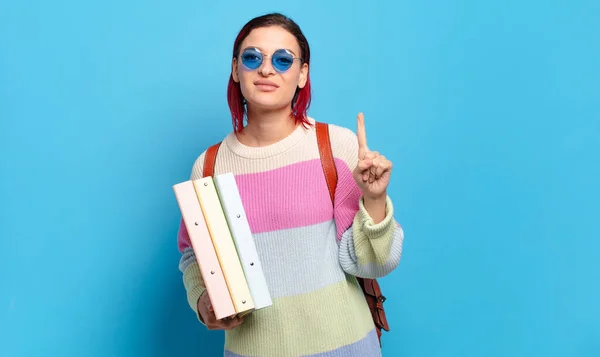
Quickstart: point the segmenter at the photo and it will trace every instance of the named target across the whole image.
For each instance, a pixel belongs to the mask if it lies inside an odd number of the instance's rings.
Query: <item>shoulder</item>
[[[358,161],[358,143],[356,134],[349,128],[339,125],[331,123],[327,123],[329,130],[329,134],[331,145],[333,155],[336,161],[345,163],[350,168],[355,167]]]
[[[216,155],[216,152],[219,146],[222,145],[222,141],[211,145],[200,154],[195,160],[192,167],[190,178],[192,180],[198,179],[203,177],[203,173],[205,161],[207,155],[212,155],[210,156]]]
[[[202,174],[204,163],[204,159],[206,155],[206,150],[205,150],[197,157],[192,166],[192,168],[190,176],[190,180],[195,180],[200,178],[203,176]]]
[[[330,137],[332,141],[332,145],[340,146],[357,145],[357,137],[355,133],[350,129],[346,127],[342,126],[336,124],[328,123]]]

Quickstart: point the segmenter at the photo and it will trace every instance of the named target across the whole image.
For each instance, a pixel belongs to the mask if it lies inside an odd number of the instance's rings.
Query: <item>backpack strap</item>
[[[328,124],[320,122],[315,122],[317,141],[321,159],[321,161],[332,204],[334,204],[334,199],[337,182],[337,172],[333,156],[329,134],[329,128]]]
[[[216,160],[217,155],[221,142],[220,142],[213,145],[208,148],[205,154],[203,168],[203,177],[214,176],[214,171]]]

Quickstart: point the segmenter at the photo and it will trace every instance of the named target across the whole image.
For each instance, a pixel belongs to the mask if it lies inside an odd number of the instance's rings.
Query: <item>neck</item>
[[[279,141],[290,135],[296,129],[296,124],[291,114],[290,108],[285,108],[281,110],[273,111],[266,111],[254,110],[248,107],[248,124],[238,136],[238,140],[245,145],[254,147],[258,147],[270,145]]]

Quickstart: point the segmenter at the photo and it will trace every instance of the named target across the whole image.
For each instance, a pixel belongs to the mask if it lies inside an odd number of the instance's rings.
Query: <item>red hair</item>
[[[234,42],[233,51],[233,58],[237,57],[239,53],[239,49],[243,41],[253,29],[261,27],[274,26],[280,26],[296,37],[301,51],[302,62],[309,64],[310,58],[310,49],[307,41],[305,37],[297,24],[286,16],[277,13],[273,13],[254,18],[247,23],[239,32]],[[230,75],[227,91],[227,99],[232,118],[232,123],[234,131],[238,132],[243,129],[246,112],[245,100],[241,91],[240,84],[235,82],[232,75]],[[307,118],[307,113],[311,100],[311,86],[309,73],[307,73],[307,78],[305,86],[297,89],[292,102],[292,116],[297,124],[300,123],[306,127],[311,125]]]

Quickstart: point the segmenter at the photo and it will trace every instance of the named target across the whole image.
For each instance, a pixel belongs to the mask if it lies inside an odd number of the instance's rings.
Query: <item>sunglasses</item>
[[[275,70],[279,72],[284,72],[288,70],[293,64],[294,60],[301,59],[301,58],[294,57],[292,53],[288,50],[284,49],[279,49],[270,56],[272,65]],[[263,62],[264,57],[267,57],[267,55],[263,55],[258,49],[254,48],[251,48],[244,50],[240,57],[243,65],[250,70],[255,70],[261,66]]]

